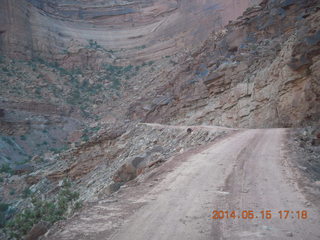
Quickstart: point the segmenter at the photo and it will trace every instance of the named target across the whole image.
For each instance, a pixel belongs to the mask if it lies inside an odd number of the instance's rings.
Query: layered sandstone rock
[[[99,196],[114,192],[127,182],[179,152],[211,142],[231,131],[223,128],[193,127],[181,127],[141,124],[135,122],[154,122],[192,125],[203,124],[236,127],[290,127],[319,124],[320,118],[320,33],[320,6],[317,0],[287,0],[283,1],[267,0],[246,10],[238,19],[244,9],[261,1],[242,1],[202,0],[107,1],[69,0],[0,0],[0,52],[7,57],[0,56],[0,148],[0,163],[31,159],[30,163],[35,172],[29,173],[29,164],[12,169],[23,176],[13,176],[8,172],[1,175],[8,184],[0,188],[5,200],[15,203],[17,196],[10,195],[11,189],[16,189],[19,194],[27,187],[48,197],[52,197],[63,179],[68,178],[73,181],[83,200],[97,200]],[[317,131],[310,142],[312,146],[319,145],[319,135]],[[118,128],[118,122],[127,122]],[[195,48],[205,39],[201,47]]]
[[[236,17],[249,3],[239,6],[233,1],[184,1],[122,2],[46,1],[1,0],[1,52],[11,57],[33,59],[23,61],[1,60],[1,95],[13,103],[2,107],[1,128],[2,144],[11,149],[6,156],[13,150],[7,138],[13,135],[17,143],[32,157],[35,144],[51,142],[46,133],[44,137],[37,136],[59,118],[50,116],[48,121],[46,115],[61,116],[57,126],[64,126],[64,144],[71,140],[74,144],[82,135],[78,122],[91,122],[98,119],[111,123],[134,120],[167,123],[208,124],[235,127],[262,127],[297,126],[313,124],[319,121],[319,32],[319,7],[317,1],[263,1],[261,5],[247,9],[243,15],[223,28],[224,23]],[[175,44],[183,42],[182,48],[176,46],[168,52],[162,50],[158,52],[153,49],[160,43],[168,46],[169,41]],[[215,31],[198,50],[182,51],[185,47],[196,46],[211,30]],[[38,132],[33,138],[42,140],[29,146],[30,141],[23,140],[29,133]],[[9,111],[21,120],[8,119]],[[145,62],[149,57],[159,60]],[[76,118],[70,126],[69,117]],[[44,127],[40,130],[36,127],[39,123]],[[144,60],[138,66],[136,59]],[[133,61],[137,66],[126,65]],[[75,71],[65,69],[77,67]],[[54,64],[49,61],[57,61],[61,63]],[[110,60],[112,64],[102,65]],[[114,66],[120,62],[124,66]],[[66,106],[67,112],[60,106]],[[77,39],[76,43],[70,39]]]
[[[171,100],[155,103],[152,109],[146,110],[146,106],[154,100],[145,99],[137,103],[132,104],[127,114],[137,116],[148,121],[183,123],[201,123],[234,127],[288,127],[315,124],[319,122],[320,116],[319,54],[320,48],[319,22],[320,18],[318,1],[274,1],[264,1],[261,5],[247,10],[242,17],[231,23],[224,30],[214,33],[199,50],[183,60],[184,65],[176,68],[176,73],[171,74],[172,80],[163,88],[157,92],[158,98],[164,97]]]
[[[30,58],[40,56],[53,61],[57,61],[69,67],[75,67],[91,65],[95,67],[103,62],[116,62],[121,64],[136,61],[146,61],[152,59],[158,59],[164,56],[173,54],[186,48],[197,45],[206,38],[210,32],[221,28],[230,20],[236,19],[248,6],[260,1],[212,0],[202,1],[198,0],[186,1],[178,0],[136,1],[104,1],[96,0],[92,1],[36,0],[1,0],[0,35],[0,48],[2,53],[17,58]]]
[[[158,98],[154,93],[156,88],[165,84],[168,79],[163,77],[162,72],[172,65],[170,55],[180,55],[201,44],[212,31],[223,28],[229,21],[237,18],[249,6],[260,1],[212,0],[201,0],[183,1],[179,0],[131,1],[122,0],[118,1],[26,0],[0,0],[0,80],[1,86],[0,95],[5,100],[0,103],[5,116],[0,118],[0,144],[5,150],[0,155],[0,163],[11,162],[10,155],[16,160],[24,161],[44,152],[70,147],[69,141],[76,145],[82,135],[80,128],[87,123],[101,118],[103,122],[117,122],[128,118],[125,114],[129,104],[142,96],[147,96],[162,104],[171,100],[162,97]],[[153,79],[157,79],[158,83],[154,84]]]

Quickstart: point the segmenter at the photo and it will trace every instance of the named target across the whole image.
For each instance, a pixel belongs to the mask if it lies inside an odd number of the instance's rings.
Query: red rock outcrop
[[[29,58],[40,56],[53,61],[58,61],[69,67],[85,66],[89,65],[96,66],[106,61],[111,62],[124,63],[157,59],[197,45],[207,38],[210,32],[222,28],[231,20],[235,19],[242,14],[245,9],[260,0],[253,1],[245,0],[240,1],[232,0],[158,0],[154,1],[140,0],[128,1],[122,0],[117,2],[96,0],[92,1],[34,0],[1,0],[0,29],[0,48],[2,53],[17,58]]]

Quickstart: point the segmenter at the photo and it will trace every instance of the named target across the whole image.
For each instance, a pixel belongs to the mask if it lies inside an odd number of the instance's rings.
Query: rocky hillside
[[[320,116],[319,53],[320,49],[319,2],[315,1],[265,1],[259,6],[247,9],[242,16],[228,25],[225,29],[213,33],[201,48],[187,56],[177,68],[170,72],[168,83],[156,93],[166,100],[157,105],[151,105],[151,100],[142,96],[139,102],[132,104],[129,113],[132,117],[137,115],[145,121],[156,122],[188,123],[190,124],[201,123],[234,127],[288,127],[314,124],[319,122]]]
[[[160,1],[91,1],[1,0],[0,19],[0,81],[2,86],[0,90],[3,116],[1,118],[1,144],[4,150],[0,154],[0,162],[11,163],[10,155],[14,153],[15,162],[24,162],[30,160],[35,155],[43,154],[47,151],[54,152],[69,148],[71,143],[81,142],[81,137],[86,138],[86,129],[92,128],[91,123],[95,121],[112,122],[130,120],[126,114],[129,103],[138,100],[141,95],[153,97],[155,102],[162,100],[153,91],[166,83],[167,79],[163,77],[167,69],[174,69],[175,59],[192,47],[199,46],[212,31],[223,28],[228,21],[236,19],[249,6],[259,1],[220,1],[216,0],[200,1],[178,1],[174,0]]]
[[[0,232],[0,237],[14,236],[18,239],[27,234],[33,226],[40,227],[43,234],[50,225],[66,216],[70,216],[82,201],[86,203],[97,200],[116,191],[129,181],[154,168],[179,153],[188,154],[189,150],[215,141],[244,127],[249,128],[282,127],[310,127],[308,145],[312,149],[319,143],[320,101],[320,10],[320,3],[316,0],[266,0],[260,1],[250,0],[155,0],[151,1],[53,0],[0,0],[0,183],[0,227],[7,226],[9,233]],[[43,210],[40,225],[34,224],[40,221],[32,217],[37,208]],[[317,168],[319,163],[315,160],[311,169]],[[215,125],[220,127],[204,127],[200,125]],[[29,208],[31,212],[20,212],[25,208]],[[11,218],[10,225],[4,224]]]

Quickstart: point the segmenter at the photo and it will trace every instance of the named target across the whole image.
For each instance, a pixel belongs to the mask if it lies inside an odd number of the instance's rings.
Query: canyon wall
[[[23,58],[28,59],[39,57],[58,62],[70,68],[90,65],[94,67],[100,66],[102,62],[113,62],[119,64],[125,64],[157,59],[198,45],[207,38],[211,31],[223,28],[227,23],[241,15],[246,8],[260,1],[244,0],[240,1],[234,0],[162,0],[148,1],[134,0],[106,1],[96,0],[92,1],[32,0],[1,0],[0,33],[0,47],[1,53],[14,58]]]
[[[132,118],[140,118],[150,122],[170,122],[176,124],[208,124],[233,127],[296,127],[306,125],[318,124],[320,120],[320,86],[319,81],[320,25],[319,1],[310,1],[289,0],[285,1],[264,1],[261,5],[248,9],[242,17],[231,23],[223,30],[215,32],[205,43],[202,48],[178,61],[183,63],[168,74],[168,82],[165,87],[159,88],[156,94],[158,99],[164,100],[155,104],[153,99],[143,98],[130,106],[128,113]]]
[[[3,149],[0,153],[0,162],[10,163],[27,161],[48,151],[54,153],[66,149],[70,143],[81,142],[84,136],[80,128],[91,129],[90,124],[95,121],[112,122],[132,120],[126,113],[129,105],[141,96],[147,95],[157,100],[157,95],[146,93],[148,88],[153,93],[157,86],[163,86],[168,82],[168,78],[161,78],[163,70],[173,67],[171,56],[184,55],[202,44],[212,32],[223,29],[228,22],[240,16],[247,7],[259,3],[261,0],[152,0],[122,0],[112,1],[92,0],[0,0],[0,110],[3,114],[0,118],[0,145]],[[69,109],[66,113],[56,110],[61,108]],[[151,82],[158,78],[158,83]],[[9,157],[13,156],[14,161]]]
[[[0,55],[0,76],[1,88],[0,109],[1,137],[0,145],[7,149],[0,156],[4,162],[10,162],[9,156],[20,146],[21,157],[24,161],[47,151],[56,152],[87,140],[86,130],[94,131],[99,124],[135,121],[174,124],[203,124],[234,127],[295,127],[318,124],[320,118],[319,53],[320,49],[319,4],[316,0],[252,1],[193,0],[189,1],[160,0],[148,1],[74,1],[0,0]],[[44,108],[52,106],[56,109],[64,108],[69,109],[65,115],[57,111],[48,113]],[[38,153],[33,149],[42,149]]]

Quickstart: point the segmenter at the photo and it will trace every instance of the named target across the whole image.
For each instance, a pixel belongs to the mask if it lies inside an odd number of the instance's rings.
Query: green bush
[[[5,226],[5,231],[9,237],[14,238],[20,239],[30,231],[33,226],[41,221],[47,222],[51,224],[55,223],[57,221],[64,219],[66,213],[69,208],[74,209],[81,207],[81,203],[79,201],[75,201],[79,198],[79,193],[71,191],[71,184],[69,181],[65,181],[57,196],[54,200],[43,200],[39,197],[33,197],[31,202],[32,206],[29,208],[27,208],[22,211],[14,216]]]
[[[5,63],[5,56],[0,55],[0,64]]]
[[[144,45],[139,46],[135,47],[135,49],[140,50],[144,49],[148,46]]]
[[[15,195],[16,194],[16,190],[12,188],[11,190],[10,188],[9,194],[11,195]]]
[[[8,163],[4,163],[4,165],[3,163],[0,169],[0,173],[6,173],[13,174],[13,170]]]
[[[87,135],[83,135],[81,138],[82,141],[87,142],[89,141],[89,136]]]
[[[28,187],[26,188],[22,191],[22,196],[23,198],[27,198],[27,197],[31,196],[32,192]]]
[[[89,48],[97,50],[98,49],[105,50],[104,48],[95,41],[91,39],[88,41],[89,46],[88,44],[86,47],[87,48]]]
[[[20,140],[26,141],[24,140],[26,140],[26,136],[25,135],[21,135],[23,136],[20,136]]]
[[[5,72],[9,72],[8,68],[6,67],[2,67],[2,71]]]
[[[0,228],[3,228],[5,224],[6,212],[8,209],[10,205],[10,204],[5,203],[1,202],[0,203]]]

